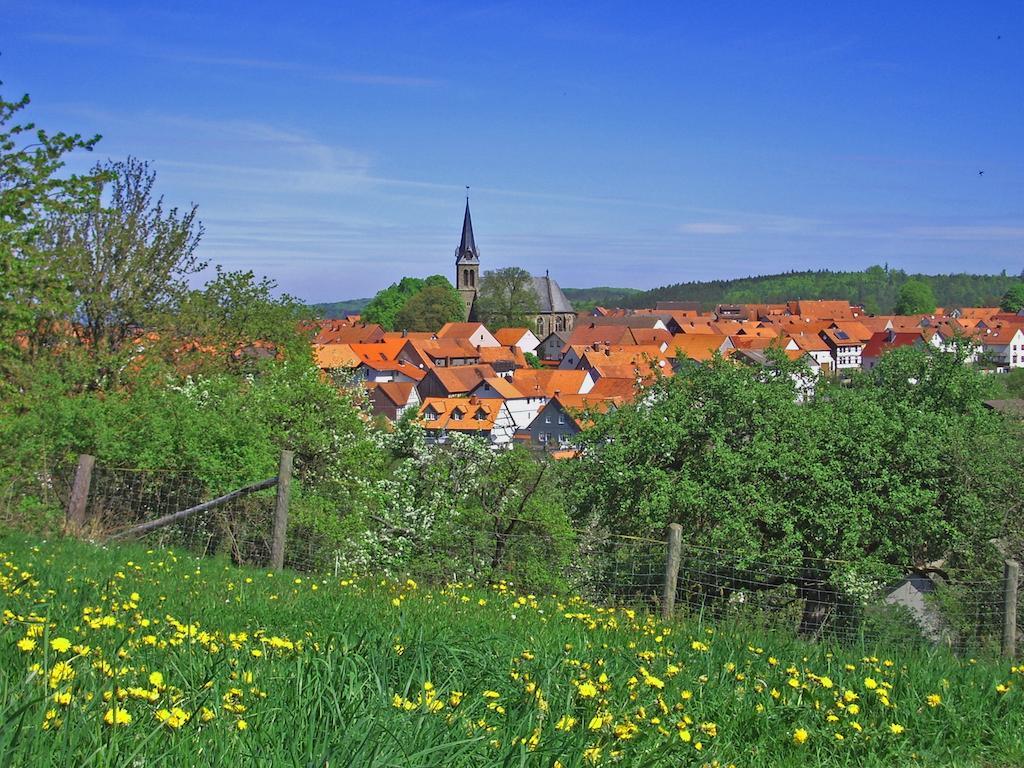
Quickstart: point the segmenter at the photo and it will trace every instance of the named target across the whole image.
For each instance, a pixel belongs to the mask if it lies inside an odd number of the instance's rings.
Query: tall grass
[[[939,650],[870,647],[840,650],[751,629],[725,631],[686,623],[668,626],[643,613],[599,608],[575,599],[519,594],[513,585],[428,587],[412,583],[353,577],[328,579],[234,568],[225,562],[133,547],[103,549],[72,541],[43,541],[9,533],[0,537],[0,591],[4,610],[0,632],[0,764],[34,766],[308,765],[313,766],[721,765],[754,766],[1024,766],[1024,669],[994,660],[959,659]]]

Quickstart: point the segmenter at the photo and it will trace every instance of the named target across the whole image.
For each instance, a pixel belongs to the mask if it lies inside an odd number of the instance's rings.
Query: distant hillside
[[[908,279],[917,279],[930,283],[940,307],[977,306],[996,306],[1010,286],[1022,282],[1019,276],[958,274],[942,275],[908,274],[904,271],[875,266],[858,272],[809,271],[747,277],[739,279],[681,283],[643,291],[609,288],[581,289],[564,289],[566,293],[580,310],[587,309],[586,302],[593,301],[601,306],[654,307],[658,301],[681,300],[698,301],[704,309],[711,309],[719,303],[777,303],[792,299],[845,299],[854,304],[863,305],[868,312],[878,314],[892,313],[901,287]]]
[[[322,303],[310,305],[313,309],[318,311],[326,318],[339,318],[349,314],[353,314],[361,312],[371,300],[370,298],[355,299],[333,302]]]
[[[572,303],[576,311],[589,311],[596,306],[613,307],[627,306],[627,302],[637,295],[642,294],[642,290],[630,288],[596,287],[592,288],[564,288],[563,291]]]

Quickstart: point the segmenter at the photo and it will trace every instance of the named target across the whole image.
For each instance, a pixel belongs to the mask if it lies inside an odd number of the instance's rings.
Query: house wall
[[[543,447],[553,450],[566,443],[570,438],[579,433],[580,429],[574,420],[556,404],[549,404],[543,411],[537,415],[523,431],[528,434],[530,444],[535,447]]]

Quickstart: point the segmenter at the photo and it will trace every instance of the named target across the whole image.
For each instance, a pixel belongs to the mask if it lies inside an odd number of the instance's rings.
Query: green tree
[[[397,329],[413,331],[438,331],[445,323],[463,321],[465,312],[465,303],[452,285],[445,280],[444,284],[427,284],[416,294],[407,300],[396,316],[395,324]]]
[[[204,229],[196,217],[196,205],[181,213],[175,207],[166,211],[162,197],[154,197],[155,174],[146,163],[130,157],[127,161],[102,163],[93,169],[98,179],[92,205],[82,210],[56,212],[49,219],[39,248],[49,260],[48,269],[62,277],[72,290],[73,318],[80,319],[87,348],[97,357],[117,352],[131,333],[170,308],[188,291],[187,278],[206,267],[195,254]]]
[[[68,154],[76,150],[92,151],[100,136],[85,139],[80,134],[50,133],[30,122],[18,122],[19,115],[30,103],[27,95],[16,101],[7,101],[0,94],[0,374],[0,379],[5,385],[13,382],[13,367],[21,357],[21,349],[15,342],[19,335],[35,331],[41,318],[54,315],[66,306],[66,293],[58,275],[51,274],[34,246],[47,216],[60,212],[73,211],[90,202],[96,180],[94,175],[59,176]]]
[[[1024,307],[1024,282],[1021,282],[1009,288],[1003,296],[1000,303],[1000,307],[1002,311],[1012,313],[1020,312]]]
[[[257,279],[252,271],[225,271],[217,265],[216,276],[205,284],[204,288],[189,291],[177,302],[172,311],[158,321],[156,326],[168,333],[170,343],[177,344],[184,339],[196,339],[207,345],[225,345],[227,353],[254,341],[268,342],[292,359],[306,357],[310,351],[308,327],[315,313],[299,300],[287,294],[274,295],[277,284],[266,277]]]
[[[486,271],[481,279],[476,305],[476,311],[480,321],[492,327],[532,327],[532,318],[539,310],[538,298],[534,286],[533,279],[526,270],[516,267],[509,267],[496,270]]]
[[[394,283],[387,288],[379,291],[360,314],[364,322],[380,324],[385,330],[391,331],[396,329],[397,315],[408,300],[422,289],[425,281],[419,278],[409,277],[403,277],[398,283]]]
[[[936,309],[937,304],[934,292],[929,284],[919,280],[908,280],[900,289],[896,307],[896,313],[901,315],[930,314]]]
[[[454,292],[454,289],[449,281],[441,275],[432,275],[426,278],[403,277],[400,281],[377,293],[361,313],[363,321],[380,324],[385,330],[393,331],[404,329],[397,317],[407,303],[427,287],[447,288]],[[462,319],[463,310],[459,311],[458,319]],[[450,301],[446,299],[446,306],[451,306]]]
[[[545,367],[539,357],[535,353],[529,352],[524,352],[524,358],[529,366],[534,369],[543,369]]]
[[[974,558],[1007,529],[1007,498],[1021,498],[1007,487],[1017,472],[1006,468],[1003,457],[1010,442],[1002,422],[980,405],[987,386],[983,376],[954,356],[929,348],[906,347],[888,354],[873,371],[850,388],[820,382],[817,397],[799,405],[783,359],[773,369],[739,366],[718,358],[705,365],[684,364],[676,376],[657,381],[648,396],[601,417],[580,436],[581,458],[571,466],[568,490],[578,521],[595,521],[611,532],[658,536],[669,522],[682,523],[689,541],[719,550],[714,601],[753,579],[766,585],[793,584],[804,605],[802,630],[814,634],[843,601],[866,584],[900,575],[904,568],[944,557]],[[755,562],[772,563],[771,572],[758,573]]]

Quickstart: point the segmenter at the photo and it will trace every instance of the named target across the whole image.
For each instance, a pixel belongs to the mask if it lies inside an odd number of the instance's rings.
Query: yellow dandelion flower
[[[904,726],[896,723],[890,723],[889,728],[890,732],[894,735],[898,735],[902,734],[905,730]]]
[[[58,637],[50,640],[50,645],[53,650],[59,653],[65,653],[71,648],[71,641],[63,637]]]
[[[942,699],[941,695],[932,693],[926,696],[926,702],[928,706],[933,708],[937,707],[942,703]]]
[[[112,726],[126,725],[132,723],[132,716],[124,709],[117,706],[106,711],[103,720],[107,725]]]
[[[794,732],[792,737],[795,744],[800,745],[804,744],[808,740],[809,736],[808,731],[802,728],[797,728]]]

